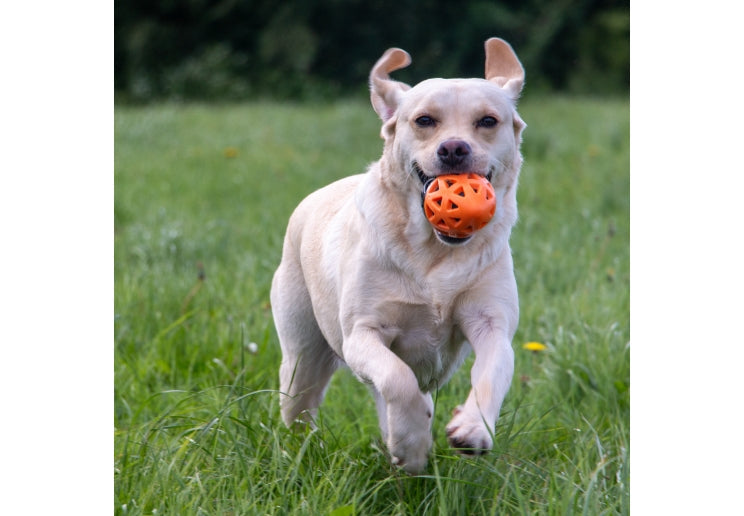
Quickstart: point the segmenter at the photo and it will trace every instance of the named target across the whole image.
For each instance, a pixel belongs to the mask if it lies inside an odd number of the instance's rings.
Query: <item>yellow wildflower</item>
[[[237,157],[238,153],[238,149],[234,147],[226,147],[223,151],[224,156],[227,158],[233,158]]]
[[[548,348],[544,344],[537,342],[526,342],[522,347],[527,350],[535,352],[542,351]]]

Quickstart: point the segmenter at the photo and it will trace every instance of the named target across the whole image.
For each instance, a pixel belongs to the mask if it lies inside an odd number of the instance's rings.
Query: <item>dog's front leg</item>
[[[511,343],[518,320],[518,304],[515,284],[513,280],[500,283],[499,288],[504,296],[494,304],[486,305],[477,301],[479,297],[477,293],[471,299],[472,303],[465,303],[460,314],[461,327],[475,354],[475,358],[471,371],[471,390],[465,403],[455,408],[452,419],[446,427],[446,431],[450,445],[466,454],[484,453],[492,448],[493,444],[492,436],[502,403],[510,387],[514,369],[514,355]]]
[[[351,369],[360,379],[373,385],[377,399],[378,411],[383,432],[393,463],[400,466],[409,473],[415,474],[423,471],[432,442],[431,429],[433,406],[431,395],[422,393],[419,388],[417,380],[412,370],[388,348],[381,333],[374,329],[357,326],[344,340],[343,351],[345,360]]]
[[[452,419],[446,427],[446,432],[451,446],[467,454],[484,453],[493,447],[492,435],[502,402],[509,388],[513,374],[513,353],[510,340],[502,336],[493,335],[489,338],[479,341],[470,341],[475,353],[475,359],[471,372],[471,390],[465,403],[455,408]]]

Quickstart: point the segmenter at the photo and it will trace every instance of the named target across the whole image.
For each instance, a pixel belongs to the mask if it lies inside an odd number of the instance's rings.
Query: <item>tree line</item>
[[[482,76],[484,61],[483,41],[493,35],[510,41],[527,71],[527,85],[530,89],[597,94],[626,94],[629,86],[629,0],[502,0],[498,1],[388,0],[116,0],[115,5],[115,88],[117,100],[140,102],[159,99],[237,100],[260,97],[291,99],[324,99],[364,93],[369,69],[386,48],[397,45],[412,54],[413,66],[396,73],[396,78],[411,83],[433,76],[450,77]]]

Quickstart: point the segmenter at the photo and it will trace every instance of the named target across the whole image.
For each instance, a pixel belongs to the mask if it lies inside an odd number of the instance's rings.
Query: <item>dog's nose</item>
[[[457,139],[450,139],[441,143],[437,151],[437,153],[441,162],[451,167],[454,167],[462,164],[471,154],[471,147],[467,142]]]

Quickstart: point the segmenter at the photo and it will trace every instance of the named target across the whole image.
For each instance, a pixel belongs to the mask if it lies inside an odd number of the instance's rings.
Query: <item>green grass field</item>
[[[587,514],[629,514],[629,107],[627,101],[525,96],[519,110],[528,125],[523,146],[524,161],[519,192],[520,219],[511,238],[520,297],[521,320],[514,342],[516,358],[514,381],[502,409],[491,454],[477,458],[462,458],[448,448],[443,430],[453,407],[466,399],[471,360],[435,396],[434,449],[425,475],[410,477],[389,466],[369,392],[346,370],[336,374],[321,411],[318,430],[295,434],[285,429],[279,417],[277,388],[280,353],[269,306],[270,280],[279,260],[285,224],[294,206],[308,193],[338,178],[360,172],[380,155],[379,122],[368,103],[348,101],[330,105],[254,104],[118,107],[115,113],[115,407],[114,420],[115,514],[229,515],[248,514],[368,515],[383,514]],[[540,341],[548,348],[536,353],[522,348],[527,341]]]

